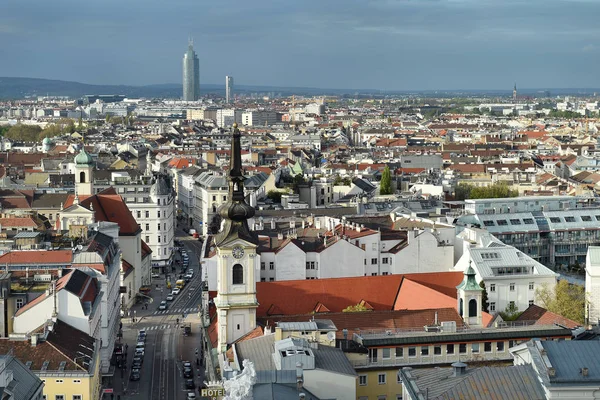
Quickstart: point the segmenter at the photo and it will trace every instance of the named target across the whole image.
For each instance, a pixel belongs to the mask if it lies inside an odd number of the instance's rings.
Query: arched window
[[[469,317],[476,317],[477,315],[478,310],[477,309],[477,302],[475,299],[471,299],[469,302]]]
[[[459,302],[459,314],[462,318],[463,314],[463,299],[461,298]]]
[[[239,264],[235,264],[233,267],[233,283],[234,285],[243,284],[244,282],[244,277],[243,266]]]
[[[79,179],[80,183],[84,183],[86,182],[86,178],[85,173],[83,170],[81,173],[80,171],[80,177]]]

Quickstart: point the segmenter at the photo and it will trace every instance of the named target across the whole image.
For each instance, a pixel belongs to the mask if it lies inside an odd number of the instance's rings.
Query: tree
[[[40,126],[34,125],[30,125],[18,124],[13,126],[6,132],[4,136],[9,139],[33,142],[38,141],[38,135],[42,130]]]
[[[514,302],[510,302],[508,306],[506,307],[504,312],[499,313],[501,317],[502,317],[504,321],[513,321],[517,319],[522,313],[523,312],[519,312],[518,307]]]
[[[567,281],[563,279],[558,281],[553,290],[545,283],[535,291],[536,298],[540,305],[546,309],[563,317],[584,324],[586,302],[585,291],[583,286],[571,284]]]
[[[50,124],[45,127],[40,133],[38,139],[42,139],[46,137],[55,137],[61,135],[63,132],[61,128],[58,125],[54,124]]]
[[[306,183],[306,181],[303,175],[302,174],[298,174],[293,177],[293,184],[294,192],[298,192],[299,190],[299,185]]]
[[[488,299],[488,295],[486,287],[484,281],[482,280],[479,285],[483,290],[482,295],[482,311],[488,312],[488,306],[489,302]]]
[[[342,312],[362,312],[371,311],[371,309],[367,308],[365,304],[359,303],[355,305],[351,305],[342,310]]]
[[[267,192],[267,197],[272,200],[276,203],[280,203],[282,195],[286,193],[286,192],[279,191],[275,190],[271,190]]]
[[[505,183],[499,183],[483,187],[476,186],[465,183],[459,183],[455,189],[455,200],[475,199],[496,198],[501,198],[518,197],[518,190],[513,190]]]
[[[10,126],[6,125],[4,126],[0,126],[0,136],[4,136],[8,131],[10,128]]]
[[[392,192],[391,181],[391,175],[390,170],[388,165],[387,164],[383,171],[380,184],[380,194],[383,195],[388,195],[394,193]]]

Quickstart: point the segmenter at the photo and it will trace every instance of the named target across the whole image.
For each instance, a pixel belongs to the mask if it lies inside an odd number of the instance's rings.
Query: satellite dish
[[[331,331],[327,333],[327,339],[331,341],[335,340],[335,332]]]

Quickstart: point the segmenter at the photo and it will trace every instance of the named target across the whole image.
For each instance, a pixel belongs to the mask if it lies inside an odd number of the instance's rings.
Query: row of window
[[[269,262],[269,268],[270,270],[274,270],[275,269],[275,265],[274,262]],[[260,268],[261,270],[265,270],[266,264],[266,262],[261,262],[261,266]]]
[[[167,216],[167,213],[161,214],[161,212],[159,209],[157,212],[157,218],[161,218],[161,215]],[[138,210],[136,213],[138,219],[142,218],[142,211]],[[145,211],[145,218],[150,218],[150,211]]]
[[[530,291],[533,291],[535,286],[535,283],[530,281],[528,287]],[[489,289],[490,287],[490,292],[496,292],[496,284],[490,284]],[[509,283],[509,289],[510,291],[514,291],[515,289],[515,283]]]
[[[496,303],[494,302],[489,302],[488,307],[489,311],[492,312],[496,311]],[[514,301],[510,301],[509,303],[509,307],[513,310],[515,306],[515,302]],[[534,300],[529,300],[528,303],[529,307],[530,306],[534,304]]]
[[[55,395],[55,396],[54,400],[66,400],[66,396],[64,395]],[[72,395],[72,400],[82,400],[84,396],[80,395]],[[42,398],[43,400],[47,400],[47,395],[43,395]]]
[[[145,225],[145,231],[149,231],[150,229],[150,225],[151,224],[147,223]],[[161,231],[161,224],[160,221],[157,225],[157,231]],[[163,223],[162,226],[165,231],[167,230],[167,224],[165,223]]]
[[[381,348],[381,355],[382,359],[391,359],[391,355],[394,350],[393,348]],[[430,356],[430,346],[420,346],[420,356]],[[409,358],[416,357],[417,355],[417,347],[407,347],[407,353]],[[446,344],[446,355],[455,355],[455,344]],[[395,358],[404,358],[404,347],[395,347]],[[467,354],[467,343],[462,343],[458,345],[458,354]],[[471,343],[471,353],[476,354],[480,352],[480,343]],[[442,355],[442,345],[433,345],[433,355]],[[495,342],[484,342],[484,352],[488,353],[492,353],[492,344]],[[496,342],[496,352],[504,352],[505,346],[505,342]],[[371,349],[371,359],[376,361],[377,355],[377,349]],[[511,340],[508,347],[512,347],[515,343]]]

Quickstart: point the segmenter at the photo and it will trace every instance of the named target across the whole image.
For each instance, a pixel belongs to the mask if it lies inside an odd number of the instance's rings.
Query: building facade
[[[190,40],[187,51],[184,55],[183,60],[183,101],[197,101],[200,97],[199,72],[199,59],[193,48],[193,41]]]

